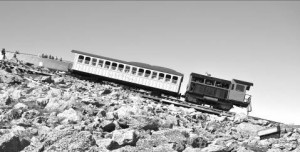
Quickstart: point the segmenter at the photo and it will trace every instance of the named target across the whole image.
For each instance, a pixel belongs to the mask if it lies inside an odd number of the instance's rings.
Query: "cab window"
[[[204,83],[204,78],[192,77],[192,81],[199,83]]]
[[[125,69],[125,73],[129,73],[130,71],[130,66],[126,66]]]
[[[105,68],[108,69],[110,68],[110,64],[112,64],[108,61],[106,61],[105,64]]]
[[[140,76],[143,76],[144,72],[144,71],[145,70],[140,68],[138,72],[139,77]]]
[[[163,80],[164,78],[164,74],[163,73],[159,73],[159,77],[158,80]]]
[[[214,85],[214,81],[212,80],[206,79],[205,84],[210,85]]]
[[[118,70],[122,72],[124,68],[124,65],[123,64],[119,64],[118,66]]]
[[[112,63],[112,70],[116,70],[117,66],[117,63]]]
[[[136,75],[137,71],[137,69],[138,68],[134,67],[133,66],[131,74],[132,73],[134,75]]]
[[[146,70],[145,75],[145,77],[149,77],[151,73],[151,71],[150,70]]]
[[[171,75],[168,75],[167,73],[165,81],[168,82],[170,82],[171,79]]]
[[[236,91],[243,92],[244,92],[245,87],[243,85],[237,84],[236,87]]]
[[[103,62],[103,60],[99,60],[98,65],[99,67],[103,67],[104,60]]]
[[[177,76],[173,76],[172,81],[172,83],[177,84],[178,78]]]
[[[92,65],[95,66],[96,66],[97,60],[98,59],[94,58],[92,60]]]
[[[157,72],[153,72],[151,77],[152,79],[156,79],[157,77]]]
[[[85,64],[89,64],[91,59],[90,57],[86,57],[85,60]]]
[[[78,62],[81,63],[83,62],[84,56],[80,55],[78,58]]]

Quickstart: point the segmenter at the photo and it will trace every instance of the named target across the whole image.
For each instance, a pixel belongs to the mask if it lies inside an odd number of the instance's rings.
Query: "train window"
[[[145,75],[145,77],[149,77],[151,75],[151,71],[150,70],[146,70]]]
[[[162,80],[164,79],[164,74],[163,73],[159,73],[159,78],[157,79]]]
[[[117,66],[117,63],[112,63],[112,70],[116,70]]]
[[[173,76],[172,81],[172,83],[177,84],[178,78],[177,76]]]
[[[243,92],[244,92],[244,88],[246,88],[242,85],[238,84],[236,86],[236,91]]]
[[[95,66],[96,66],[97,60],[98,59],[94,58],[92,60],[92,65]]]
[[[134,67],[133,66],[131,74],[132,73],[134,75],[136,75],[137,71],[137,69],[138,68]]]
[[[85,60],[85,64],[89,64],[91,59],[90,57],[86,57]]]
[[[126,66],[125,69],[125,73],[129,73],[130,69],[130,66]]]
[[[234,84],[232,84],[231,89],[232,90],[234,90]]]
[[[222,88],[229,89],[229,84],[220,82],[218,81],[217,80],[215,86]]]
[[[108,61],[106,61],[105,64],[104,68],[110,69],[108,68],[110,68],[110,64],[112,64]]]
[[[205,84],[210,85],[214,85],[214,81],[212,80],[206,79]]]
[[[221,82],[217,81],[216,82],[215,86],[222,88],[221,87],[223,86]]]
[[[81,63],[83,62],[84,56],[80,55],[78,58],[78,62]]]
[[[168,75],[167,73],[165,81],[168,82],[171,80],[171,75]]]
[[[119,64],[118,66],[118,70],[122,72],[124,68],[124,65],[123,64]]]
[[[103,60],[99,60],[98,65],[99,67],[103,67],[104,60],[103,62]]]
[[[192,80],[193,81],[199,83],[204,83],[204,78],[193,77]]]
[[[151,77],[152,79],[156,79],[157,77],[157,72],[153,72]]]
[[[141,76],[143,76],[144,72],[144,71],[145,70],[140,68],[138,71],[138,75]]]
[[[226,89],[229,89],[229,84],[223,84],[223,86],[222,87]]]

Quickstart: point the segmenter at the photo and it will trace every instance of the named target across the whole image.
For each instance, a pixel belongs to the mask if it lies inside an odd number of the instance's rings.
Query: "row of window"
[[[210,85],[226,89],[229,89],[230,85],[231,84],[221,82],[219,81],[212,80],[203,78],[193,77],[192,76],[192,81],[195,82],[204,84],[209,85]],[[238,84],[237,84],[235,88],[236,91],[243,92],[245,91],[245,86]],[[231,90],[234,90],[234,83],[231,87]]]
[[[229,85],[230,86],[228,83],[224,83],[219,81],[215,81],[213,80],[207,79],[196,77],[192,77],[192,81],[194,82],[201,83],[208,85],[210,85],[222,88],[229,89]]]
[[[126,73],[131,73],[129,74],[135,75],[142,76],[147,78],[156,79],[167,82],[171,82],[175,84],[177,83],[178,79],[178,77],[176,76],[170,76],[172,75],[157,72],[143,69],[144,68],[131,67],[131,66],[113,62],[107,61],[104,62],[103,60],[89,57],[85,57],[81,55],[79,55],[78,60],[79,63],[90,64],[90,62],[92,66],[95,66],[107,69],[115,70]]]

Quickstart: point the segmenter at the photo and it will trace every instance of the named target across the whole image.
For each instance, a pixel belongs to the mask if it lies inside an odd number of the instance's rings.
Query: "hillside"
[[[231,117],[227,116],[217,116],[199,112],[192,108],[175,107],[174,105],[167,105],[147,99],[142,98],[138,93],[132,91],[126,87],[117,84],[106,82],[93,82],[66,75],[43,76],[19,71],[18,67],[26,67],[21,64],[10,62],[1,62],[0,77],[0,152],[32,152],[45,151],[50,152],[59,151],[120,152],[147,152],[151,151],[160,152],[283,152],[287,151],[300,152],[300,128],[262,120],[255,120],[242,114],[237,114]],[[280,137],[262,139],[258,136],[257,131],[280,126]]]
[[[35,65],[35,66],[39,66],[40,62],[42,62],[43,66],[50,69],[57,69],[63,71],[68,71],[68,67],[72,66],[70,61],[61,61],[52,59],[44,58],[40,57],[36,55],[23,53],[19,53],[21,54],[17,54],[17,58],[25,63],[29,63]],[[8,59],[12,59],[14,54],[14,52],[7,51],[6,55]],[[2,54],[0,57],[2,60]]]

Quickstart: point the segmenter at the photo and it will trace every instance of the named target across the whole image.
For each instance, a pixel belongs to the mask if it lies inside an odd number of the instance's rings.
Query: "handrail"
[[[247,107],[247,114],[248,116],[250,111],[251,112],[252,111],[251,98],[252,96],[248,94],[245,95],[245,100],[244,101],[248,103],[249,103]]]

